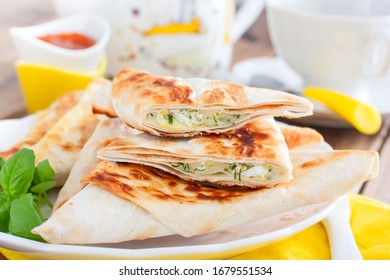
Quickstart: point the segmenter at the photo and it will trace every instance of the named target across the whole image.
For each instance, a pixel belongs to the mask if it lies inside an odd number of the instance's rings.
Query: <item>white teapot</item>
[[[223,79],[227,77],[231,62],[233,45],[257,18],[264,6],[264,0],[246,0],[240,1],[240,8],[236,14],[233,0],[113,0],[91,0],[87,1],[63,0],[54,0],[55,7],[58,15],[62,16],[79,13],[89,13],[101,15],[107,19],[111,25],[112,33],[107,49],[108,64],[107,69],[108,74],[112,76],[125,67],[135,67],[144,69],[157,74],[186,77],[200,77],[216,79]]]

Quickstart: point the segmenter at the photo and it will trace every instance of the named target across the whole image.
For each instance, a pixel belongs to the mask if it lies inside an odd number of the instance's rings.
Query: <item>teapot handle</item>
[[[390,36],[385,33],[379,33],[369,42],[368,43],[368,49],[366,52],[367,54],[364,67],[361,72],[362,78],[369,78],[374,79],[379,78],[386,74],[390,66]]]
[[[254,22],[259,16],[263,9],[265,4],[265,0],[243,0],[237,12],[233,21],[232,37],[232,41],[235,42],[239,39]]]

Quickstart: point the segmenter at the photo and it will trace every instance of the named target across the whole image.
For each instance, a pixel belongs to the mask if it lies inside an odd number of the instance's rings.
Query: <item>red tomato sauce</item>
[[[51,34],[43,36],[38,37],[38,39],[57,46],[60,47],[68,49],[84,49],[93,46],[96,42],[96,41],[88,36],[78,33],[63,33],[59,34]]]

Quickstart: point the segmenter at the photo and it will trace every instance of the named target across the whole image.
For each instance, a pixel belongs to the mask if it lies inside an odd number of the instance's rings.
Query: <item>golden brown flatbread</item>
[[[245,188],[214,188],[185,181],[155,168],[133,164],[117,164],[103,161],[95,168],[93,160],[78,158],[79,162],[85,161],[92,163],[80,169],[91,171],[82,183],[77,184],[80,188],[59,208],[51,216],[45,223],[34,229],[34,233],[39,234],[49,243],[73,244],[114,243],[130,240],[136,240],[175,234],[190,236],[221,229],[228,230],[232,227],[303,206],[332,200],[346,193],[360,183],[376,176],[378,169],[378,155],[374,152],[352,151],[319,151],[311,150],[316,147],[321,148],[323,141],[315,130],[281,125],[287,139],[295,139],[288,144],[291,148],[290,154],[294,167],[293,171],[294,179],[287,183],[282,183],[270,188],[255,189]],[[75,176],[73,183],[85,175],[74,168]],[[107,124],[115,122],[120,126],[120,120],[106,120]],[[299,137],[308,137],[306,141]],[[310,150],[303,150],[308,146]]]
[[[285,124],[286,123],[277,122],[278,126],[279,126],[284,137],[286,143],[289,149],[289,150],[304,149],[308,149],[311,147],[315,149],[319,149],[319,145],[329,148],[331,147],[324,142],[323,136],[317,131],[311,128],[307,127],[303,127]]]
[[[151,166],[165,171],[186,180],[212,183],[227,186],[243,186],[257,188],[263,186],[271,186],[278,183],[290,180],[292,176],[292,167],[287,146],[280,129],[271,116],[256,119],[233,131],[222,134],[201,136],[190,138],[159,137],[143,132],[128,128],[123,136],[98,151],[98,158],[108,161],[127,162]]]
[[[80,191],[54,212],[48,220],[41,225],[33,229],[33,233],[38,234],[49,243],[72,244],[117,243],[130,240],[142,240],[148,238],[170,235],[175,234],[175,232],[158,221],[148,212],[141,207],[124,199],[114,195],[109,191],[99,186],[89,184]]]
[[[55,211],[73,196],[79,192],[84,188],[85,184],[81,183],[81,179],[95,167],[100,160],[95,157],[98,151],[105,146],[108,145],[118,138],[126,139],[136,131],[122,124],[120,120],[116,118],[111,119],[107,118],[100,121],[92,135],[82,149],[78,158],[71,169],[69,176],[64,185],[61,189],[52,210]],[[313,129],[287,125],[279,122],[277,126],[280,126],[287,143],[289,150],[294,150],[310,148],[319,149],[327,149],[330,147],[323,140],[322,136],[318,132]],[[138,134],[146,134],[142,132],[138,132]],[[148,137],[155,137],[151,135]]]
[[[81,150],[76,161],[74,163],[70,171],[70,173],[65,183],[59,192],[55,203],[52,210],[55,211],[70,198],[81,190],[86,185],[80,182],[84,175],[92,170],[100,160],[96,156],[97,151],[109,143],[114,139],[122,136],[121,121],[118,119],[114,119],[102,118],[99,122],[91,136]]]
[[[35,123],[30,130],[26,136],[19,142],[15,144],[10,148],[4,151],[0,152],[0,157],[7,159],[19,150],[23,148],[27,148],[32,146],[38,142],[46,133],[49,129],[55,125],[67,112],[77,104],[83,95],[83,91],[75,91],[63,95],[58,98],[47,108],[43,110],[39,111],[34,114],[36,118]]]
[[[216,188],[192,183],[151,167],[128,163],[118,163],[103,161],[98,164],[94,171],[84,178],[83,182],[98,185],[105,188],[117,196],[124,198],[148,211],[160,222],[178,234],[187,237],[228,228],[291,210],[303,206],[333,200],[345,194],[357,185],[376,176],[378,171],[378,153],[369,151],[296,151],[291,154],[294,167],[293,172],[293,180],[270,187],[265,187],[261,189],[227,188]]]
[[[88,86],[79,102],[70,110],[52,127],[46,133],[36,144],[31,147],[35,153],[37,162],[47,159],[50,163],[56,173],[55,178],[57,185],[62,186],[66,180],[73,165],[78,157],[81,150],[93,132],[101,116],[92,113],[92,98],[96,91],[107,85],[108,81],[101,78],[94,78]]]
[[[312,103],[306,99],[290,94],[273,90],[247,87],[224,81],[216,81],[198,78],[186,79],[160,76],[138,69],[127,68],[118,73],[115,77],[112,84],[99,92],[94,100],[93,109],[95,113],[101,113],[111,117],[119,117],[123,122],[131,127],[160,136],[187,137],[207,133],[221,133],[237,128],[258,117],[267,115],[291,118],[296,118],[312,114]]]

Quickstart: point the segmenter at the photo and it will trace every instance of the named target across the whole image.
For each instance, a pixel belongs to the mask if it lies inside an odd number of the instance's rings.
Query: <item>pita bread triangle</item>
[[[49,107],[43,110],[37,112],[33,115],[36,119],[35,124],[31,128],[27,134],[22,140],[6,150],[0,152],[0,157],[7,159],[19,150],[23,148],[27,148],[32,146],[38,142],[47,132],[53,126],[70,110],[79,102],[83,93],[82,91],[75,91],[61,96],[54,101]]]
[[[109,243],[117,243],[130,240],[141,240],[154,237],[158,237],[175,234],[175,232],[162,224],[157,220],[148,212],[141,207],[124,199],[114,195],[106,189],[92,184],[88,184],[81,190],[54,212],[48,220],[39,226],[33,229],[33,233],[38,234],[49,243],[68,244],[86,244]]]
[[[268,116],[256,119],[235,130],[223,134],[198,136],[190,138],[159,137],[132,129],[128,129],[125,137],[119,138],[98,151],[97,155],[99,159],[110,161],[135,163],[155,167],[189,181],[209,182],[228,187],[232,185],[257,188],[263,186],[268,186],[291,179],[292,167],[287,146],[282,133],[272,117]]]
[[[312,103],[306,99],[298,96],[278,91],[266,89],[247,87],[224,81],[216,81],[198,78],[184,79],[176,77],[168,77],[156,75],[139,69],[128,68],[119,72],[114,78],[112,85],[108,85],[97,94],[93,102],[93,109],[95,113],[105,114],[110,117],[118,117],[127,125],[141,131],[145,131],[158,136],[187,137],[208,133],[222,133],[239,127],[261,116],[276,116],[290,118],[295,118],[312,115]]]
[[[130,240],[144,239],[175,234],[191,236],[221,229],[225,229],[277,213],[284,212],[289,209],[321,202],[331,201],[352,189],[357,184],[376,176],[378,165],[378,155],[373,152],[351,151],[330,151],[304,150],[304,147],[328,149],[328,145],[323,146],[323,139],[315,130],[280,124],[288,145],[292,149],[290,154],[294,164],[294,174],[297,178],[288,183],[258,190],[242,189],[231,192],[218,188],[214,188],[190,183],[151,167],[144,167],[133,164],[122,164],[118,169],[115,163],[101,162],[94,170],[94,163],[90,163],[88,169],[92,171],[77,190],[72,190],[74,195],[65,199],[62,206],[58,208],[46,222],[34,229],[34,233],[39,234],[48,242],[67,244],[114,243]],[[85,174],[79,172],[72,180],[81,179]],[[166,199],[170,197],[180,198],[177,202]],[[107,127],[115,120],[105,120]],[[92,183],[86,184],[90,181],[98,181],[99,185]],[[78,161],[86,161],[81,157]],[[338,174],[330,177],[329,174]]]
[[[55,179],[58,186],[62,186],[66,180],[72,167],[85,143],[89,139],[101,117],[92,113],[91,100],[97,90],[106,85],[107,80],[100,78],[95,78],[88,86],[79,102],[70,110],[52,127],[45,134],[38,142],[31,147],[35,153],[37,163],[43,160],[48,159],[56,174]]]
[[[303,206],[333,200],[343,195],[359,184],[376,176],[378,167],[378,156],[376,152],[356,151],[298,151],[292,153],[292,160],[294,165],[293,180],[286,183],[280,183],[273,187],[258,190],[248,189],[227,189],[195,184],[185,181],[154,168],[132,164],[117,163],[102,161],[97,166],[83,181],[104,187],[117,196],[124,198],[140,206],[149,212],[160,222],[182,236],[188,237],[235,226],[273,215]]]

